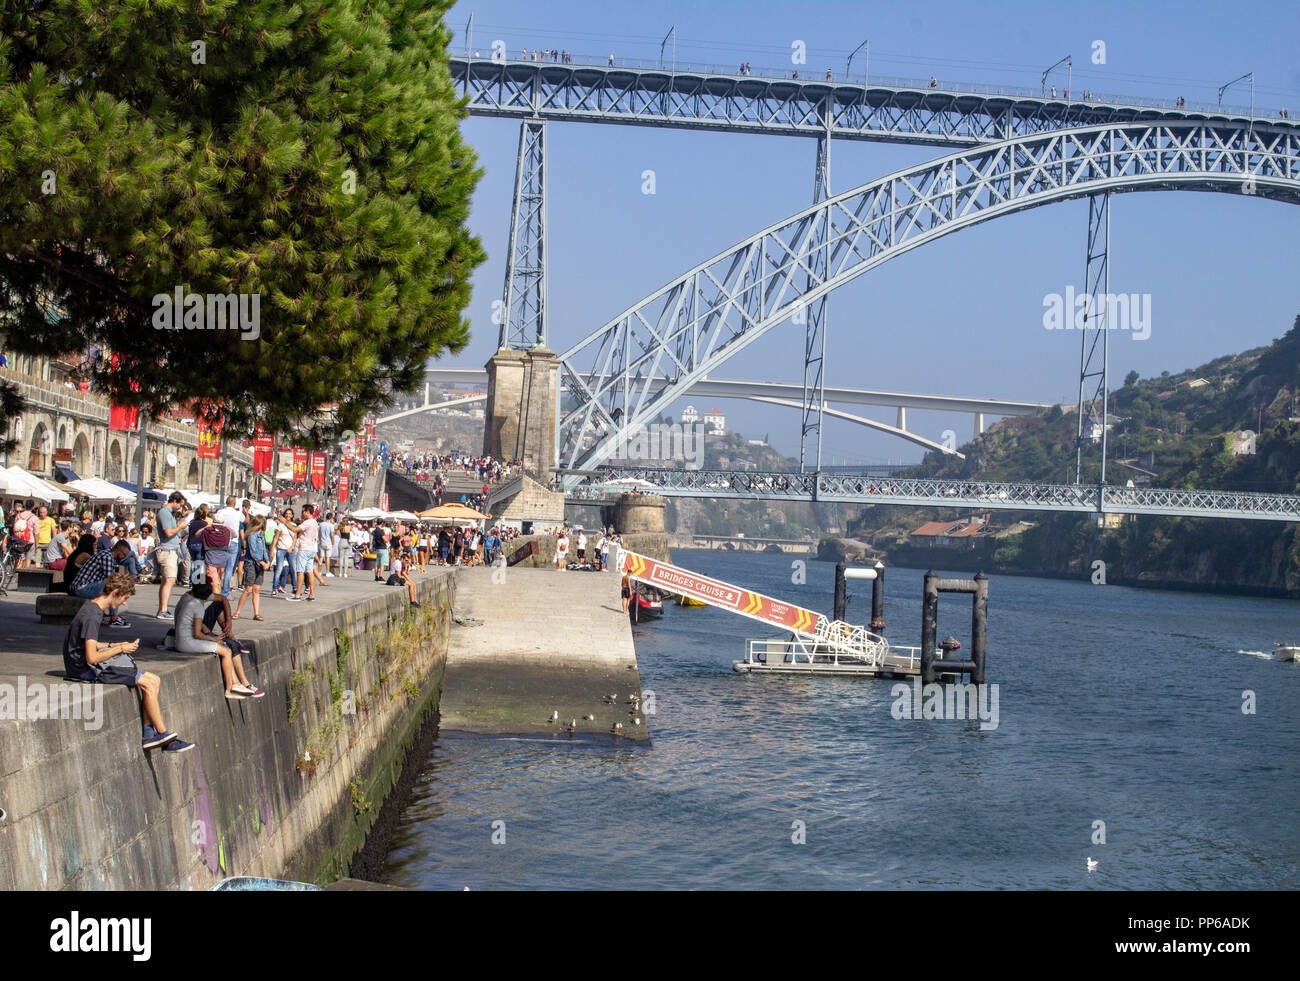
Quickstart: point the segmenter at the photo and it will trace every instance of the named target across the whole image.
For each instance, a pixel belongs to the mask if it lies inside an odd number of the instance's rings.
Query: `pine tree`
[[[120,367],[86,363],[84,373],[117,401],[153,410],[198,397],[222,400],[229,430],[247,434],[257,423],[282,433],[310,423],[316,440],[325,435],[315,413],[322,404],[338,401],[337,429],[358,429],[362,415],[394,392],[417,388],[427,359],[465,347],[470,273],[485,256],[464,225],[480,171],[458,128],[465,114],[449,79],[445,0],[95,0],[17,0],[0,11],[0,320],[8,350],[53,356],[104,346],[120,355]],[[256,339],[242,339],[238,330],[162,330],[155,327],[156,296],[173,296],[178,288],[186,293],[258,295],[260,320]]]

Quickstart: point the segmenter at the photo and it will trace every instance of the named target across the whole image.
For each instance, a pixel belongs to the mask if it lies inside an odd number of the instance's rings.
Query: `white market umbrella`
[[[8,486],[5,494],[14,497],[29,498],[47,503],[70,500],[69,495],[17,466],[11,466],[5,470]]]
[[[367,507],[351,512],[351,517],[358,520],[367,521],[375,519],[383,516],[383,512],[379,509],[374,507]]]
[[[89,477],[68,482],[66,486],[94,502],[107,501],[120,504],[134,503],[137,496],[120,486],[99,478]]]

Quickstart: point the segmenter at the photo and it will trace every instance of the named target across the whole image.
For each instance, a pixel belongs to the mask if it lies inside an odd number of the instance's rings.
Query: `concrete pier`
[[[630,623],[622,611],[617,573],[559,572],[552,568],[517,567],[509,569],[458,569],[454,617],[448,651],[440,730],[487,734],[549,734],[566,739],[568,723],[576,720],[575,737],[605,736],[644,741],[649,738],[644,712],[627,701],[642,694]]]

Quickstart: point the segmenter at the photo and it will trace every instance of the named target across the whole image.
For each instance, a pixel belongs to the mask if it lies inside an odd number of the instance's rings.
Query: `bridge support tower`
[[[499,459],[521,459],[526,470],[538,477],[547,478],[556,461],[556,446],[559,360],[554,351],[540,346],[523,351],[503,347],[487,362],[488,388],[485,410],[483,454]]]

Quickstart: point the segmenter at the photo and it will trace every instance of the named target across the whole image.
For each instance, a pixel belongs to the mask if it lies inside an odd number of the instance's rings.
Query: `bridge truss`
[[[1122,514],[1232,518],[1300,522],[1300,496],[1227,491],[1067,484],[1008,483],[928,478],[906,478],[824,473],[786,473],[610,467],[595,473],[574,474],[580,478],[597,478],[599,482],[577,485],[566,494],[573,501],[599,501],[631,486],[667,497],[699,497],[777,501],[937,506],[999,510],[1035,510]]]
[[[1294,130],[1269,131],[1242,123],[1131,124],[1054,132],[961,151],[881,178],[831,197],[762,230],[691,269],[578,342],[561,356],[561,383],[570,411],[560,424],[559,455],[562,470],[590,469],[610,457],[626,434],[637,432],[723,362],[816,300],[893,257],[965,227],[1044,204],[1093,195],[1143,190],[1196,190],[1251,194],[1293,204],[1300,203],[1300,138]],[[813,258],[823,249],[830,254],[823,273]]]

